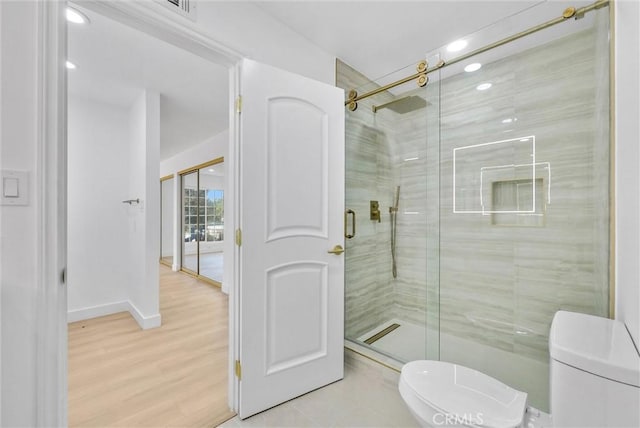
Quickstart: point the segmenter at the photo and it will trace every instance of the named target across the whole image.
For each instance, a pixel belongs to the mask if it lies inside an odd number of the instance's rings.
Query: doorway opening
[[[68,83],[68,250],[69,426],[163,424],[214,425],[231,416],[227,394],[228,374],[228,298],[221,290],[158,264],[173,258],[172,267],[179,266],[181,230],[179,171],[210,158],[220,161],[206,166],[215,169],[227,150],[229,71],[227,65],[221,65],[126,25],[94,10],[107,7],[102,5],[72,6],[90,19],[84,24],[68,23],[68,58],[75,68],[69,70]],[[197,221],[213,221],[211,233],[205,226],[203,240],[196,239],[196,246],[223,239],[221,212],[225,185],[212,188],[213,211],[210,216],[207,203],[203,203],[204,215],[200,220],[196,193],[196,235],[200,232]]]

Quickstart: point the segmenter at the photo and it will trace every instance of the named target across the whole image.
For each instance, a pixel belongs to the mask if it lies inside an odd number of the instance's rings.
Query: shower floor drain
[[[398,328],[402,325],[395,323],[394,323],[372,336],[365,340],[364,343],[371,345],[372,344]]]

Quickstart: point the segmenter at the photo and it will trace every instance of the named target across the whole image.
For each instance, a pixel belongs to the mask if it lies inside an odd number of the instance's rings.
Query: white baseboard
[[[129,301],[119,301],[121,302],[116,302],[68,311],[67,318],[68,323],[90,319],[122,312],[130,312],[130,305]]]
[[[134,318],[142,329],[144,330],[159,327],[161,326],[161,317],[160,313],[145,317],[138,309],[134,304],[129,301],[128,303],[130,307],[129,312]]]
[[[129,301],[122,301],[101,305],[68,311],[67,318],[67,322],[70,323],[99,317],[122,312],[129,312],[132,317],[136,320],[140,328],[144,330],[159,327],[161,324],[161,316],[159,313],[151,316],[145,316]]]

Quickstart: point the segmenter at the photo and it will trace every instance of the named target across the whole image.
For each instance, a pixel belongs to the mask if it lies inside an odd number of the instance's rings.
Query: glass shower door
[[[438,130],[437,87],[420,87],[412,82],[359,101],[357,111],[346,111],[346,208],[355,214],[348,216],[349,226],[355,221],[355,236],[346,239],[345,266],[346,297],[345,336],[350,344],[385,355],[398,366],[405,362],[417,359],[438,359],[437,281],[433,282],[435,290],[428,291],[427,264],[438,260],[428,261],[427,231],[434,226],[428,223],[428,211],[434,207],[427,201],[427,134]],[[364,93],[413,72],[415,64],[373,82],[344,63],[338,62],[338,86]],[[436,311],[427,315],[428,310]]]
[[[431,66],[442,59],[444,65],[430,73],[426,89],[400,85],[359,100],[355,111],[346,111],[346,208],[356,212],[356,236],[346,241],[346,339],[354,346],[378,352],[400,363],[414,359],[438,359],[474,368],[528,394],[530,404],[546,412],[549,408],[549,364],[548,335],[552,317],[559,309],[604,316],[609,314],[610,222],[609,56],[609,9],[596,9],[583,17],[501,44],[493,43],[557,16],[557,5],[549,1],[463,38],[468,46],[455,53],[443,47],[428,57]],[[416,72],[408,68],[374,81],[338,60],[337,86],[363,94]],[[484,53],[468,56],[483,47]]]
[[[548,412],[549,369],[548,334],[552,317],[559,309],[608,316],[609,270],[609,183],[608,10],[594,11],[585,22],[554,29],[555,33],[519,40],[443,70],[440,85],[440,136],[429,142],[429,148],[438,147],[439,164],[428,173],[438,175],[439,189],[429,199],[439,204],[437,218],[439,233],[440,359],[477,369],[529,394],[529,403]],[[467,37],[470,42],[482,40],[484,32],[496,32],[495,27]],[[462,68],[474,62],[482,66],[474,72],[465,72]]]

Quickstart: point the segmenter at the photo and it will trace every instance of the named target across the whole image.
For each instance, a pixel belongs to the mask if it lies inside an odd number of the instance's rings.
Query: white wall
[[[615,35],[616,51],[615,99],[616,103],[616,271],[616,319],[624,322],[634,338],[636,346],[640,347],[640,172],[640,103],[639,99],[640,89],[640,2],[632,0],[620,0],[615,3],[616,21]]]
[[[37,289],[36,273],[40,267],[37,251],[37,210],[43,195],[35,194],[36,184],[41,175],[37,168],[38,155],[36,151],[38,126],[36,113],[37,49],[36,13],[37,5],[33,2],[0,2],[1,16],[0,28],[1,50],[0,68],[1,82],[0,113],[1,117],[0,168],[29,171],[29,205],[18,207],[0,206],[0,229],[1,343],[0,371],[2,384],[0,389],[1,401],[1,426],[36,426],[36,379]]]
[[[118,107],[70,96],[68,102],[68,300],[69,321],[74,321],[122,310],[122,303],[129,300],[127,289],[130,281],[130,262],[128,206],[121,201],[130,198],[128,171],[130,167],[129,146],[129,111],[123,107]]]
[[[68,103],[69,120],[68,129],[68,193],[68,318],[70,322],[123,311],[130,311],[143,329],[160,325],[157,263],[159,256],[159,212],[154,208],[160,204],[157,176],[159,165],[159,94],[144,93],[131,108],[113,106],[72,96]],[[123,204],[123,200],[140,198],[140,204]],[[155,207],[148,211],[147,206]]]
[[[208,161],[227,156],[228,150],[229,136],[228,131],[224,131],[183,152],[179,153],[174,156],[160,162],[160,167],[159,176],[162,177],[174,174],[178,172]]]
[[[197,25],[210,34],[212,38],[237,51],[249,58],[306,76],[333,85],[335,81],[335,56],[329,54],[292,30],[283,23],[275,19],[266,13],[258,6],[242,1],[225,2],[215,1],[198,2]]]
[[[2,424],[2,384],[2,369],[1,365],[2,359],[2,340],[0,340],[0,424]],[[2,140],[2,104],[0,101],[0,143]],[[2,246],[2,212],[0,209],[0,249]],[[2,311],[2,303],[1,292],[0,295],[0,337],[1,339],[2,323],[2,319],[1,315]],[[1,29],[3,25],[2,16],[2,7],[0,7],[0,28]],[[1,257],[2,255],[0,251],[0,278],[2,278],[2,266]],[[2,45],[2,31],[0,30],[0,48]],[[0,65],[0,82],[2,82],[2,68]],[[0,83],[0,100],[2,100],[2,86]],[[0,147],[0,160],[2,156],[1,149],[1,144]]]
[[[129,177],[129,193],[131,199],[140,199],[140,204],[134,204],[129,207],[129,246],[132,251],[129,262],[131,268],[130,301],[136,310],[133,314],[140,325],[144,328],[156,327],[160,325],[159,303],[159,278],[158,267],[160,239],[160,191],[158,179],[159,175],[160,119],[160,94],[146,90],[132,106],[130,112],[130,135],[129,142],[130,148],[128,154],[130,158]]]

